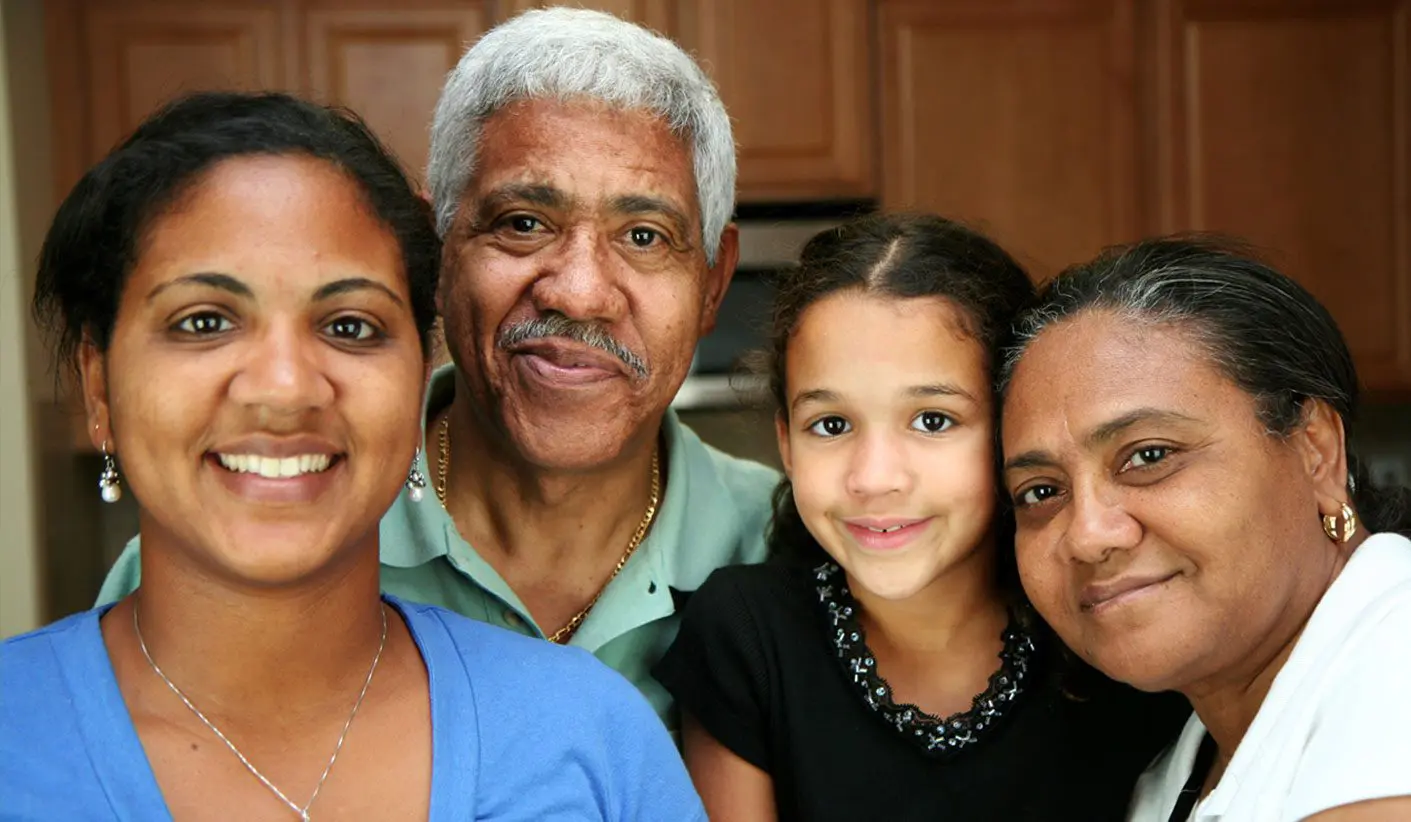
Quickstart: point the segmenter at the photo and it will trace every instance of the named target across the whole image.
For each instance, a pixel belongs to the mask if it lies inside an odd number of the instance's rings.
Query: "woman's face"
[[[144,552],[238,584],[280,585],[332,571],[374,544],[379,520],[402,487],[419,441],[419,412],[425,369],[398,242],[363,202],[356,184],[328,162],[297,156],[251,156],[225,160],[207,172],[149,227],[121,299],[107,356],[84,351],[83,374],[95,441],[110,437],[123,477],[139,504]]]
[[[846,291],[826,297],[804,311],[786,350],[786,414],[779,418],[779,444],[797,506],[807,529],[848,575],[853,586],[882,599],[908,599],[959,565],[983,563],[995,502],[990,389],[984,349],[964,330],[963,315],[950,302],[937,298],[898,299]]]
[[[1004,405],[1002,427],[1006,486],[1016,503],[1017,559],[1023,585],[1040,613],[1075,652],[1108,675],[1148,690],[1178,689],[1187,692],[1266,664],[1288,646],[1336,572],[1336,551],[1321,529],[1320,514],[1337,509],[1331,500],[1345,480],[1340,422],[1318,403],[1308,423],[1284,438],[1268,433],[1257,417],[1253,399],[1211,365],[1203,349],[1175,329],[1128,321],[1108,312],[1090,311],[1047,328],[1029,347],[1016,369]]]

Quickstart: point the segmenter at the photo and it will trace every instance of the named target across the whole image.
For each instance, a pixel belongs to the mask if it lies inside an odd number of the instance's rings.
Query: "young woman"
[[[1405,651],[1411,611],[1411,490],[1377,487],[1350,449],[1359,383],[1352,358],[1334,319],[1306,290],[1233,244],[1197,238],[1169,238],[1118,249],[1056,278],[1022,321],[1005,369],[1004,436],[1007,487],[1018,509],[1017,563],[1034,604],[1064,640],[1096,668],[1144,690],[1176,690],[1188,697],[1195,710],[1179,739],[1139,781],[1130,819],[1140,822],[1237,820],[1367,822],[1411,819],[1411,657]]]
[[[992,352],[1033,289],[1021,268],[992,241],[955,223],[929,216],[877,216],[820,234],[806,246],[800,267],[781,283],[775,313],[771,376],[779,445],[787,477],[778,490],[771,539],[775,560],[765,565],[718,570],[691,599],[677,640],[655,672],[684,707],[685,759],[712,819],[723,820],[1098,820],[1119,818],[1143,763],[1173,736],[1187,713],[1173,701],[1146,696],[1106,680],[1079,682],[1076,670],[1062,677],[1060,652],[1030,613],[1019,591],[1010,549],[1012,522],[997,493]]]
[[[370,133],[353,117],[280,95],[205,94],[179,101],[155,115],[78,183],[54,218],[40,262],[36,307],[58,332],[61,355],[77,354],[90,431],[107,464],[98,484],[106,500],[131,492],[139,505],[142,585],[128,598],[8,641],[0,649],[0,792],[6,820],[202,820],[701,819],[701,805],[662,725],[633,687],[585,653],[531,640],[436,609],[379,596],[378,520],[405,485],[415,500],[427,482],[414,471],[440,249],[427,208]]]

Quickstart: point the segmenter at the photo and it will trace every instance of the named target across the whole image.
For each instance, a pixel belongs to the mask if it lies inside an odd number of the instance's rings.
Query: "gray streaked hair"
[[[1347,444],[1348,488],[1359,514],[1371,530],[1411,533],[1411,492],[1403,488],[1377,488],[1353,449],[1352,427],[1357,411],[1359,384],[1354,362],[1340,329],[1326,308],[1301,285],[1258,259],[1250,248],[1227,237],[1193,235],[1152,239],[1109,250],[1092,262],[1069,268],[1042,288],[1034,304],[1019,316],[1003,355],[997,387],[1004,394],[1025,351],[1046,329],[1087,312],[1108,312],[1135,326],[1164,326],[1189,335],[1215,368],[1253,399],[1257,416],[1271,436],[1288,437],[1306,418],[1308,400],[1324,400],[1341,418]]]
[[[504,106],[523,99],[593,100],[619,109],[648,111],[660,117],[691,148],[702,231],[701,241],[710,265],[717,259],[720,237],[733,212],[736,174],[735,150],[729,118],[712,82],[692,58],[673,42],[640,26],[599,11],[558,7],[526,11],[486,33],[461,59],[444,86],[432,123],[428,175],[438,232],[444,237],[454,222],[459,202],[475,169],[480,137],[485,121]]]

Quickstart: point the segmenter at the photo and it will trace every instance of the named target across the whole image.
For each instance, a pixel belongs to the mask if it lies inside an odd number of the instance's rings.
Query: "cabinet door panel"
[[[979,225],[1001,242],[1040,278],[1094,254],[1104,246],[1134,238],[1141,226],[1136,168],[1137,115],[1134,82],[1135,32],[1130,4],[1121,0],[1067,0],[976,3],[935,0],[883,0],[880,7],[883,144],[883,202],[888,208],[921,208]]]
[[[702,0],[683,4],[680,40],[699,57],[717,84],[733,122],[738,149],[740,200],[867,197],[874,193],[873,113],[870,94],[867,4],[861,0],[773,0],[767,4],[737,0]]]
[[[273,4],[223,7],[211,5],[91,2],[79,7],[76,21],[83,50],[88,57],[86,118],[89,143],[84,148],[84,166],[97,161],[157,107],[179,93],[200,90],[249,90],[287,87],[277,6]]]
[[[1160,74],[1168,128],[1163,130],[1169,173],[1163,180],[1161,210],[1166,227],[1233,233],[1256,243],[1273,263],[1308,287],[1333,313],[1353,350],[1364,382],[1374,388],[1411,388],[1411,122],[1411,3],[1406,0],[1302,0],[1275,4],[1258,0],[1227,0],[1216,2],[1169,3],[1160,25],[1172,61]]]
[[[483,2],[441,3],[439,7],[404,7],[393,9],[314,6],[306,12],[309,93],[316,99],[347,106],[360,114],[394,152],[417,181],[424,181],[432,116],[447,73],[456,65],[467,46],[485,30],[487,17]]]

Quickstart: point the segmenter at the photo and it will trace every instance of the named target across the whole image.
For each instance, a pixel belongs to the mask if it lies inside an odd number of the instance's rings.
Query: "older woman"
[[[1129,812],[1133,820],[1402,820],[1411,818],[1411,660],[1405,649],[1411,626],[1411,512],[1406,489],[1376,489],[1348,449],[1359,384],[1343,337],[1325,309],[1297,284],[1233,247],[1202,240],[1164,239],[1123,248],[1056,278],[1021,322],[1006,372],[1003,436],[1005,481],[1017,510],[1017,557],[1023,584],[1039,611],[1074,651],[1106,674],[1146,690],[1178,689],[1196,709],[1182,736],[1143,776]]]
[[[664,729],[646,702],[626,681],[587,655],[379,594],[378,520],[404,486],[415,501],[427,483],[414,469],[440,250],[427,209],[391,158],[355,118],[279,95],[204,94],[180,101],[155,115],[81,180],[56,213],[40,262],[36,306],[59,332],[61,355],[76,354],[93,442],[105,455],[100,491],[108,501],[129,490],[139,503],[143,585],[121,603],[74,616],[6,643],[0,651],[0,790],[6,819],[653,819],[703,819],[703,812]]]

